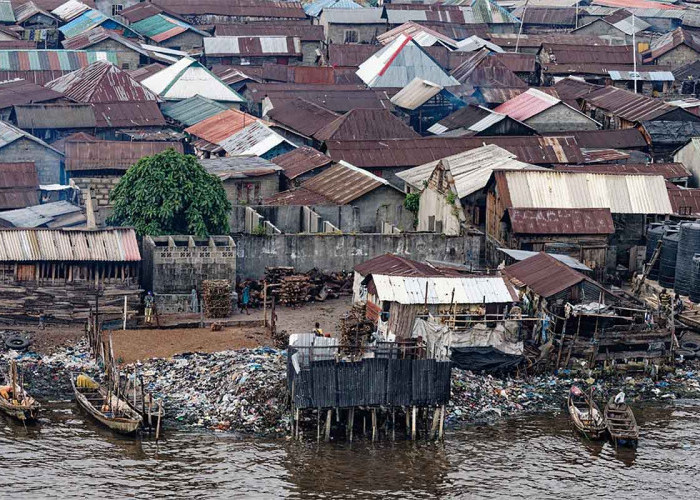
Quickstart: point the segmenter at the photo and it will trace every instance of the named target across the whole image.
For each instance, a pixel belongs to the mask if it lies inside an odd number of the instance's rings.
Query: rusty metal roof
[[[503,273],[518,287],[527,286],[542,297],[548,297],[580,283],[588,278],[555,258],[541,251],[539,254],[504,268]]]
[[[322,205],[335,205],[335,203],[321,194],[301,187],[299,187],[286,191],[280,192],[265,200],[263,203],[267,205],[301,206]]]
[[[630,154],[621,150],[611,149],[586,149],[582,148],[582,150],[586,164],[603,163],[625,160],[630,158]]]
[[[281,36],[296,37],[303,41],[321,41],[325,40],[323,26],[319,25],[303,24],[289,24],[265,23],[255,22],[257,23],[235,24],[217,24],[215,28],[215,34],[217,37],[224,36]]]
[[[639,130],[635,128],[628,128],[626,129],[604,130],[580,131],[574,131],[563,133],[550,133],[544,135],[551,136],[573,136],[581,148],[602,149],[607,149],[611,148],[618,149],[633,149],[646,148],[648,144]]]
[[[657,163],[639,164],[623,163],[621,164],[604,164],[572,166],[558,166],[554,169],[561,171],[595,173],[618,174],[636,174],[659,175],[663,176],[667,180],[688,178],[692,175],[682,163]]]
[[[193,2],[189,0],[158,0],[158,5],[165,9],[181,15],[198,16],[208,15],[221,16],[229,16],[259,18],[276,18],[305,19],[306,15],[300,3],[291,1],[247,0],[206,0],[202,2]]]
[[[440,270],[425,262],[421,262],[409,259],[402,256],[390,253],[387,253],[363,262],[355,266],[353,270],[363,276],[371,274],[379,274],[389,276],[409,276],[420,277],[443,276],[451,273]]]
[[[606,208],[573,209],[555,208],[551,209],[529,208],[507,208],[513,233],[520,234],[547,235],[574,235],[614,234],[615,230],[610,209]]]
[[[483,87],[478,90],[478,94],[485,104],[492,105],[497,105],[508,101],[527,91],[527,87],[510,88],[502,87]],[[558,97],[557,91],[552,87],[539,87],[537,89],[554,97]]]
[[[414,39],[422,46],[431,46],[437,44],[441,44],[453,49],[457,48],[457,42],[453,39],[435,30],[423,26],[413,21],[409,21],[394,28],[384,33],[377,36],[377,41],[382,45],[386,45],[390,43],[397,37],[402,34],[410,36]]]
[[[483,49],[475,53],[451,72],[452,76],[456,78],[460,83],[473,86],[486,87],[528,88],[528,84],[519,78],[500,60],[490,53],[489,49]]]
[[[668,104],[661,100],[614,87],[610,86],[593,91],[582,98],[586,103],[597,108],[607,111],[630,122],[638,122],[655,119],[679,108]]]
[[[540,55],[543,66],[553,65],[576,64],[625,65],[632,66],[633,62],[633,49],[631,45],[586,45],[559,43],[544,43],[541,50]],[[641,57],[637,54],[638,60],[638,64],[641,64]]]
[[[534,137],[490,136],[445,138],[439,136],[416,139],[399,139],[352,141],[326,141],[327,153],[335,161],[343,160],[363,168],[412,167],[453,155],[488,144],[495,144],[515,154],[518,160],[537,165],[568,163],[581,164],[584,160],[581,150],[573,137]]]
[[[649,50],[641,55],[645,62],[650,62],[672,50],[682,45],[686,46],[697,53],[700,53],[700,37],[691,32],[680,27],[670,32],[666,33],[659,38],[653,41]]]
[[[207,172],[218,177],[222,180],[251,178],[274,174],[282,170],[282,168],[268,160],[256,156],[246,155],[240,156],[222,157],[198,160],[200,164]]]
[[[68,97],[79,102],[97,103],[158,101],[157,95],[135,80],[125,71],[106,61],[98,61],[82,69],[73,72],[50,82],[45,86],[64,94]]]
[[[67,171],[102,170],[126,170],[142,158],[146,156],[151,156],[171,148],[181,153],[183,152],[182,144],[177,142],[157,141],[144,142],[114,141],[99,141],[95,142],[65,142],[65,165]]]
[[[420,135],[387,110],[377,109],[354,109],[332,121],[314,133],[314,138],[320,141],[336,140],[360,140],[367,139],[374,140],[404,138],[418,138]]]
[[[162,7],[150,2],[141,2],[124,9],[120,12],[120,16],[128,20],[130,24],[136,23],[142,20],[152,17],[166,11]]]
[[[217,36],[204,38],[204,51],[207,56],[212,57],[224,57],[233,56],[237,57],[278,56],[301,56],[301,43],[300,39],[296,37],[280,36]]]
[[[321,106],[303,99],[290,99],[280,101],[274,104],[274,107],[267,112],[266,116],[271,120],[280,125],[304,136],[309,137],[313,136],[317,131],[337,119],[339,115]]]
[[[158,103],[154,101],[128,101],[126,102],[101,102],[92,104],[95,114],[96,124],[98,128],[121,128],[163,126],[167,124],[158,106]]]
[[[567,77],[561,79],[553,85],[560,98],[567,101],[573,101],[588,94],[593,91],[603,88],[599,85],[592,84],[576,78]]]
[[[16,105],[45,102],[59,99],[63,97],[62,93],[44,87],[25,80],[19,79],[0,83],[0,109]]]
[[[700,189],[694,188],[696,189],[674,188],[668,188],[668,192],[674,214],[683,215],[691,215],[696,216],[700,215]]]
[[[527,54],[508,52],[504,52],[502,53],[495,53],[492,55],[512,71],[515,73],[522,72],[534,72],[536,69],[536,54]]]
[[[260,119],[241,111],[233,109],[228,109],[185,129],[185,132],[197,137],[204,139],[210,143],[217,144],[238,132],[244,128]]]
[[[115,228],[94,231],[88,230],[60,229],[0,229],[0,261],[5,262],[67,261],[84,261],[139,262],[141,258],[136,237],[135,230],[128,228]]]
[[[40,129],[61,129],[84,128],[96,128],[96,122],[95,114],[92,105],[80,103],[69,103],[47,104],[29,104],[15,105],[13,112],[16,125],[20,128],[27,130]]]
[[[0,210],[8,210],[22,208],[30,206],[39,204],[38,196],[39,182],[36,168],[34,162],[8,163],[2,162],[0,165]]]
[[[291,180],[315,169],[330,165],[332,161],[330,157],[308,146],[301,146],[289,152],[274,158],[272,162],[283,168],[284,172],[284,176]]]
[[[508,101],[495,108],[494,111],[498,113],[506,114],[519,121],[524,121],[529,119],[560,103],[560,100],[550,95],[535,89],[528,89],[527,91]]]
[[[569,44],[573,45],[588,46],[607,44],[607,42],[596,36],[587,36],[564,33],[532,34],[500,34],[494,33],[489,36],[491,42],[505,49],[514,49],[517,43],[519,48],[537,48],[546,43]]]
[[[383,47],[369,44],[330,44],[328,47],[328,63],[332,66],[338,66],[357,67]]]
[[[547,7],[534,7],[530,6],[513,10],[513,14],[522,20],[525,25],[540,25],[551,26],[574,27],[576,23],[577,9],[572,7],[557,7],[553,8]]]

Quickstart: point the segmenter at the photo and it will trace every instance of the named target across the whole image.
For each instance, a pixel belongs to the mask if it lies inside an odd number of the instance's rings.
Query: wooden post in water
[[[372,439],[373,443],[376,439],[377,431],[377,422],[376,409],[374,408],[373,407],[371,415],[372,423]]]
[[[320,415],[321,411],[320,407],[318,408],[317,409],[317,442],[320,442]]]
[[[330,437],[330,433],[332,418],[332,409],[328,409],[326,418],[325,429],[325,441],[329,443]]]
[[[395,415],[395,410],[392,406],[392,441],[395,441],[396,437],[395,430],[396,426]]]
[[[125,294],[124,298],[123,315],[123,330],[126,330],[127,318],[127,297]]]
[[[416,437],[416,429],[417,411],[417,407],[413,405],[412,409],[412,413],[411,434],[411,439],[415,441]]]
[[[158,413],[157,423],[156,432],[156,442],[158,442],[160,435],[161,424],[162,410],[162,400],[163,399],[159,400]]]
[[[438,428],[439,418],[440,413],[439,408],[435,407],[433,414],[432,424],[430,434],[430,439],[434,439],[436,436]]]
[[[349,410],[350,411],[349,416],[349,441],[352,442],[353,438],[354,417],[354,413],[355,411],[354,407]]]
[[[439,433],[439,439],[442,440],[444,436],[443,432],[444,428],[445,410],[445,405],[442,405],[441,408],[440,412]]]

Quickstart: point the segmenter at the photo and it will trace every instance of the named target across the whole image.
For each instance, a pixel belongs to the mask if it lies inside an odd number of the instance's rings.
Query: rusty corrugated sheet
[[[610,208],[570,209],[508,208],[507,212],[510,219],[512,230],[515,234],[548,235],[582,235],[613,234],[615,230]]]
[[[0,229],[0,261],[8,262],[57,261],[68,261],[139,262],[141,258],[134,230],[129,228],[117,228],[94,231],[82,230],[38,229]]]
[[[96,142],[66,142],[65,147],[66,161],[66,170],[71,171],[111,169],[126,170],[143,157],[154,155],[167,149],[172,148],[181,153],[183,152],[182,144],[177,142],[158,141],[144,142],[110,141],[98,141]]]
[[[660,163],[638,164],[623,163],[621,164],[604,164],[592,165],[570,166],[558,166],[554,168],[559,171],[586,173],[633,174],[662,175],[666,180],[689,178],[691,174],[682,163]]]
[[[669,187],[668,192],[674,214],[681,215],[689,215],[696,216],[700,215],[700,189],[684,189],[673,187],[674,188]]]
[[[419,277],[442,276],[452,273],[440,271],[428,263],[412,260],[392,253],[388,253],[371,259],[355,266],[354,270],[363,276],[371,274],[379,274],[389,276],[414,276]]]
[[[266,115],[276,123],[295,132],[307,137],[311,137],[321,129],[331,123],[339,117],[339,115],[314,103],[301,99],[289,99],[276,104]]]
[[[629,128],[627,129],[605,130],[583,131],[575,131],[567,132],[565,135],[574,137],[581,148],[600,149],[606,149],[610,148],[619,149],[635,149],[646,148],[648,145],[641,132],[635,128]],[[561,136],[561,133],[551,133],[545,135],[554,136]]]
[[[59,99],[63,97],[62,93],[44,87],[24,80],[16,80],[0,83],[0,109],[14,105],[45,102]]]
[[[387,110],[373,109],[354,109],[337,118],[323,127],[313,134],[314,138],[321,141],[334,140],[361,140],[365,139],[374,140],[404,138],[418,138],[420,135]]]
[[[453,70],[451,73],[460,83],[477,87],[495,87],[518,88],[527,88],[529,85],[519,78],[502,62],[491,54],[487,48],[474,53],[472,57],[465,61]]]
[[[215,28],[215,36],[283,36],[298,37],[302,42],[307,41],[321,41],[325,40],[323,26],[307,24],[248,23],[246,24],[217,24]]]
[[[582,98],[587,105],[601,109],[630,122],[638,122],[655,119],[679,108],[668,104],[662,100],[650,97],[614,87],[610,86],[593,91]]]
[[[301,146],[289,152],[274,158],[272,162],[283,168],[285,177],[291,180],[305,173],[315,169],[330,165],[332,161],[330,157],[308,146]]]
[[[204,15],[227,16],[262,18],[273,18],[306,19],[306,15],[300,3],[292,1],[248,0],[208,0],[204,2],[193,2],[189,0],[159,0],[157,4],[167,11],[186,16],[200,16]]]
[[[246,113],[233,109],[229,109],[204,120],[186,129],[185,132],[214,144],[218,144],[247,126],[257,121],[262,121],[255,117]],[[270,123],[263,121],[266,125]]]
[[[117,128],[142,127],[165,126],[166,122],[156,101],[143,101],[141,102],[114,102],[96,103],[92,104],[95,114],[96,124],[98,128]]]
[[[576,23],[577,9],[572,7],[526,7],[513,10],[514,15],[522,20],[525,25],[538,25],[553,26],[574,27]]]
[[[514,282],[515,286],[527,286],[540,296],[546,298],[588,279],[587,277],[543,252],[539,254],[504,268],[503,273]]]
[[[39,183],[37,171],[33,162],[23,162],[19,163],[0,163],[0,210],[11,210],[39,204],[38,195]]]

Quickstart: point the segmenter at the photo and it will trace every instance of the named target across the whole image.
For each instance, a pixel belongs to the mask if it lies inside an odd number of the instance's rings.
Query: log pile
[[[270,289],[270,295],[275,295],[280,303],[290,306],[297,306],[305,302],[318,301],[352,295],[352,286],[353,274],[348,272],[324,273],[317,269],[313,269],[305,273],[295,273],[292,267],[267,267],[265,275],[265,279]],[[262,290],[262,284],[258,287],[253,285],[260,282],[251,282],[251,292],[257,289]],[[256,295],[251,293],[251,303]]]
[[[310,300],[312,287],[309,276],[303,275],[293,275],[282,278],[278,293],[280,303],[289,306],[295,306]]]
[[[204,280],[202,283],[204,307],[204,314],[209,318],[225,318],[229,316],[231,312],[231,284],[229,280]]]
[[[95,308],[95,299],[97,292],[92,281],[82,282],[61,283],[56,285],[31,282],[20,284],[0,283],[0,319],[27,321],[36,321],[41,314],[47,320],[70,321],[87,321],[91,308]],[[127,296],[127,314],[131,316],[137,312],[140,306],[140,295],[142,291],[137,286],[124,283],[114,284],[103,284],[99,293],[99,311],[101,320],[119,318],[123,316],[124,302],[123,296]]]
[[[344,314],[341,319],[339,325],[339,330],[341,335],[340,342],[342,346],[348,346],[345,350],[349,353],[358,354],[364,344],[370,337],[375,328],[373,322],[366,318],[366,306],[363,304],[354,304],[350,311]]]

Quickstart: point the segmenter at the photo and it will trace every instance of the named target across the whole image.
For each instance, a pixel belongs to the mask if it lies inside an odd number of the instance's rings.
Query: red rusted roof
[[[679,108],[666,103],[662,100],[650,97],[614,87],[609,86],[593,91],[582,98],[586,103],[592,106],[609,112],[630,122],[638,122],[650,120],[660,117]]]
[[[451,273],[447,273],[437,269],[428,263],[416,261],[391,253],[378,256],[355,266],[354,270],[363,276],[371,274],[378,274],[392,276],[400,276],[423,277],[443,276]]]
[[[536,69],[536,54],[527,54],[509,52],[497,53],[492,55],[512,71],[516,73],[519,72],[534,72]]]
[[[696,216],[700,215],[700,189],[683,189],[674,187],[668,189],[669,197],[674,213],[680,215],[692,215]]]
[[[374,140],[404,138],[416,138],[421,137],[416,131],[406,125],[402,121],[387,110],[377,109],[354,109],[332,121],[314,133],[314,138],[320,141],[337,140],[361,140],[365,139]]]
[[[666,179],[682,179],[692,176],[682,163],[663,163],[633,164],[627,163],[625,164],[610,164],[557,166],[555,169],[561,171],[573,172],[617,174],[638,174],[661,175]]]
[[[560,103],[560,100],[550,95],[535,89],[528,89],[527,91],[493,109],[495,112],[505,114],[516,120],[525,121]]]
[[[216,144],[238,132],[247,126],[257,121],[261,120],[244,112],[233,109],[229,109],[204,120],[186,129],[185,132],[205,140],[211,143]],[[266,121],[262,123],[268,124]]]
[[[114,141],[99,141],[95,142],[65,142],[65,163],[67,171],[100,170],[104,169],[113,170],[126,170],[140,159],[146,156],[150,156],[166,150],[172,148],[181,153],[183,152],[182,144],[177,142],[157,141],[144,142]]]
[[[273,108],[267,113],[267,117],[282,126],[307,137],[311,137],[320,129],[337,119],[339,115],[321,106],[303,99],[292,99],[288,100],[283,100],[275,104]]]
[[[525,7],[522,9],[518,8],[513,11],[513,15],[521,19],[524,24],[555,26],[568,26],[572,28],[575,26],[578,13],[577,9],[573,7],[541,7]]]
[[[575,100],[586,95],[595,90],[602,88],[600,85],[591,84],[581,80],[567,77],[560,80],[553,85],[561,99],[570,101]]]
[[[566,235],[574,235],[613,234],[615,230],[610,209],[604,208],[570,209],[522,208],[507,208],[513,233],[519,234]]]
[[[306,19],[306,15],[300,3],[291,1],[247,0],[207,0],[196,2],[189,0],[158,0],[158,5],[165,9],[169,10],[181,15],[198,16],[206,15],[263,18],[277,18]]]
[[[39,204],[38,195],[39,181],[34,162],[8,163],[1,162],[0,165],[0,210],[11,210]]]
[[[153,101],[130,101],[126,102],[100,102],[91,104],[94,110],[96,125],[99,128],[149,127],[166,125],[166,121],[161,112],[157,102]]]
[[[540,296],[546,298],[573,286],[583,281],[588,280],[586,276],[564,264],[544,252],[540,252],[539,254],[504,268],[503,272],[517,287],[527,286]]]
[[[665,34],[660,38],[653,42],[650,49],[642,54],[644,61],[648,63],[654,60],[679,46],[684,45],[697,53],[700,53],[700,39],[693,33],[679,27],[673,31]]]
[[[382,46],[366,44],[330,44],[328,47],[328,63],[332,66],[340,66],[357,67],[375,53],[382,49]]]
[[[0,109],[16,105],[47,102],[59,99],[65,96],[61,93],[24,80],[14,80],[0,83]]]
[[[564,134],[560,133],[547,133],[546,136],[573,136],[580,148],[603,149],[634,149],[645,148],[649,145],[644,138],[643,134],[636,128],[628,128],[626,129],[604,130],[582,131],[571,131]]]
[[[271,161],[284,169],[284,176],[291,180],[299,176],[315,169],[330,165],[332,161],[330,157],[308,146],[302,146],[275,158]]]
[[[502,62],[497,58],[492,56],[487,48],[474,53],[472,57],[454,69],[451,73],[460,83],[470,85],[476,87],[499,87],[516,88],[520,87],[527,88],[528,86],[524,81],[519,78]]]
[[[68,142],[97,142],[101,140],[92,135],[84,132],[77,132],[51,143],[51,146],[65,154],[65,144]]]
[[[166,68],[166,66],[162,64],[158,63],[153,63],[142,67],[128,72],[131,77],[138,82],[140,82]]]
[[[234,24],[217,24],[215,28],[215,36],[282,36],[297,37],[302,41],[322,41],[325,39],[323,26],[319,25],[303,24],[289,24],[267,23],[256,22],[243,24],[242,23]]]
[[[482,97],[484,103],[490,105],[494,104],[498,105],[508,101],[529,90],[527,87],[511,88],[483,87],[478,90],[478,94]],[[557,91],[552,87],[532,87],[537,89],[554,97],[558,97]]]

